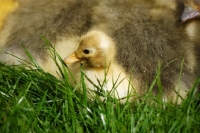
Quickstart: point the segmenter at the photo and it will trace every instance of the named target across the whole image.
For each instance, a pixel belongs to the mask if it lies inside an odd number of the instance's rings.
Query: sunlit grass
[[[60,133],[65,132],[74,133],[72,132],[83,133],[87,132],[96,133],[115,133],[117,132],[122,133],[131,132],[167,132],[171,133],[178,132],[200,132],[200,107],[198,101],[198,94],[196,97],[192,88],[187,99],[180,105],[174,105],[162,102],[162,99],[154,96],[149,92],[141,98],[139,98],[132,102],[127,102],[122,105],[119,101],[108,96],[107,100],[101,101],[98,95],[93,99],[89,99],[86,93],[80,93],[69,83],[68,76],[69,78],[67,67],[63,64],[58,65],[61,58],[51,46],[50,53],[55,62],[59,67],[61,80],[56,78],[50,74],[43,71],[34,60],[29,52],[25,50],[31,61],[35,69],[30,69],[28,70],[23,67],[17,66],[8,66],[2,63],[0,65],[0,132],[5,133],[24,133],[28,132],[39,133],[51,132],[54,133],[58,132]],[[83,84],[82,92],[87,91]],[[199,81],[197,79],[197,83],[193,86],[196,87]]]

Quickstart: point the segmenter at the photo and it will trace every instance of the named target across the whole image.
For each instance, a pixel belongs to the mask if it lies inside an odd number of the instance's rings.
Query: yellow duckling
[[[92,90],[97,90],[97,89],[92,83],[93,83],[98,86],[103,86],[103,90],[108,91],[112,91],[111,95],[117,98],[121,99],[126,97],[130,93],[128,92],[133,93],[133,88],[134,86],[134,91],[137,92],[136,87],[137,89],[136,79],[133,78],[126,74],[122,67],[118,64],[115,58],[116,54],[115,43],[108,35],[101,31],[95,30],[91,30],[86,34],[81,37],[81,40],[79,45],[75,51],[70,55],[64,59],[64,61],[67,65],[72,64],[71,70],[75,77],[78,82],[80,79],[80,65],[81,63],[84,74],[93,82],[88,81],[86,77],[85,82],[88,88]],[[131,79],[131,84],[130,82]]]
[[[181,21],[182,23],[194,18],[199,17],[200,15],[200,0],[184,0],[184,3],[185,7],[182,15],[180,19],[180,23]]]

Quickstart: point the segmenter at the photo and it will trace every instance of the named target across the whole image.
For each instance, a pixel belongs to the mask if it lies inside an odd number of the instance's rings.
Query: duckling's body
[[[93,15],[93,28],[99,29],[111,35],[112,38],[116,41],[117,53],[117,60],[122,67],[125,68],[126,72],[134,71],[131,77],[137,77],[140,87],[139,93],[145,93],[154,82],[155,79],[161,83],[162,88],[159,89],[159,85],[155,84],[153,91],[154,94],[158,94],[159,90],[163,90],[163,100],[175,102],[177,100],[180,104],[182,98],[186,97],[189,90],[192,86],[197,76],[196,73],[197,63],[196,56],[194,53],[194,42],[190,40],[190,37],[184,32],[186,27],[180,25],[177,18],[180,16],[180,12],[175,8],[168,7],[164,1],[160,3],[156,0],[136,0],[134,1],[130,0],[120,1],[112,0],[110,1],[102,1],[95,9]],[[175,1],[166,1],[173,5],[180,4]],[[176,92],[180,94],[181,98],[178,96]],[[156,79],[156,76],[161,77]],[[160,71],[158,69],[160,65]]]
[[[64,62],[69,65],[69,67],[74,75],[77,83],[81,80],[80,66],[82,66],[82,70],[86,76],[85,81],[87,88],[93,90],[97,90],[97,86],[105,91],[113,92],[111,94],[117,98],[121,99],[127,97],[129,93],[130,94],[134,92],[137,92],[137,83],[135,77],[132,79],[117,62],[115,58],[116,52],[115,44],[113,40],[107,35],[104,32],[96,30],[91,30],[86,34],[81,37],[80,43],[76,50],[69,56],[64,59]],[[71,66],[71,68],[69,64],[73,64]],[[93,85],[95,84],[96,86]],[[133,89],[134,86],[134,91]]]
[[[47,46],[39,35],[43,36],[52,43],[57,51],[62,57],[66,56],[66,53],[70,53],[78,43],[79,37],[82,33],[86,32],[90,26],[90,15],[92,8],[96,3],[96,0],[92,1],[82,0],[78,1],[74,0],[61,0],[57,1],[47,0],[37,1],[37,2],[30,0],[29,1],[23,0],[19,0],[19,6],[8,18],[3,28],[0,32],[0,50],[4,49],[3,50],[0,55],[0,61],[6,62],[8,64],[20,64],[17,58],[3,53],[5,52],[10,53],[24,60],[29,61],[29,59],[24,52],[24,48],[22,47],[22,43],[31,54],[36,61],[43,69],[52,73],[56,75],[56,65],[47,53]]]

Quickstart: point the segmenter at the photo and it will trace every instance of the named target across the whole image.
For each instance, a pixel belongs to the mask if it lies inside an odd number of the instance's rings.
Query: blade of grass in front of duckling
[[[22,47],[23,47],[26,54],[29,58],[35,67],[40,70],[43,70],[36,62],[32,56],[23,44],[22,42]]]
[[[93,94],[93,91],[96,95],[97,96],[103,96],[103,88],[102,90],[103,87],[101,83],[97,77],[96,77],[98,84],[97,86],[94,82],[93,84],[93,82],[90,78],[89,79],[87,75],[84,75],[87,80],[98,90],[91,90]],[[89,87],[88,89],[90,89]],[[92,94],[91,93],[91,95],[92,95]]]
[[[95,99],[97,99],[95,98],[100,99],[100,96],[104,97],[104,93],[102,88],[101,85],[99,86],[94,83],[93,82],[92,80],[87,77],[87,75],[85,75],[85,78],[98,90],[93,90],[89,88],[87,88],[91,90],[88,90],[88,94],[89,92],[93,99]],[[98,84],[101,84],[99,80],[97,79]]]
[[[155,85],[157,85],[158,92],[156,98],[153,100],[157,103],[159,103],[161,100],[163,103],[164,98],[163,100],[163,92],[164,94],[161,80],[161,74],[164,68],[162,70],[161,67],[162,66],[161,62],[158,62],[158,67],[156,71]]]
[[[157,84],[158,88],[159,96],[158,94],[157,98],[153,98],[152,101],[154,99],[155,101],[158,97],[160,100],[158,101],[162,100],[161,101],[165,99],[161,98],[164,96],[162,96],[163,94],[163,90],[162,83],[160,77],[161,74],[163,70],[167,67],[169,66],[167,65],[169,65],[175,61],[176,60],[173,60],[167,64],[162,68],[161,67],[162,64],[159,62],[158,63],[158,68],[156,72],[156,76],[152,83],[151,84],[151,85],[148,91],[147,92],[148,95],[144,95],[147,96],[147,97],[145,97],[146,100],[148,96],[149,97],[149,96],[153,94],[152,91],[155,85]]]
[[[7,54],[14,57],[14,58],[18,59],[19,63],[20,62],[20,66],[28,67],[29,66],[33,66],[33,64],[32,64],[29,62],[20,58],[17,56],[13,54],[5,52],[5,54]],[[15,66],[19,66],[19,65],[12,65]],[[35,67],[36,66],[34,66],[34,67]]]
[[[54,61],[60,72],[64,80],[67,85],[65,86],[69,87],[67,92],[69,96],[67,98],[69,103],[70,109],[74,110],[70,112],[73,112],[72,117],[73,115],[72,120],[72,128],[74,132],[76,128],[76,113],[74,104],[72,96],[77,100],[80,98],[75,97],[77,96],[73,94],[75,93],[69,89],[72,88],[73,88],[69,82],[69,79],[68,74],[70,74],[72,78],[74,78],[72,74],[68,68],[69,67],[66,67],[62,60],[62,59],[58,53],[56,51],[52,44],[43,36],[41,36],[41,37],[46,44],[47,46],[48,44],[48,49],[50,53],[49,53],[51,57]],[[59,65],[60,63],[61,65],[61,66]],[[58,62],[59,61],[61,62]],[[75,79],[74,80],[75,82]]]
[[[76,122],[77,118],[76,117],[76,113],[74,112],[76,112],[74,108],[75,108],[74,105],[73,101],[72,96],[69,96],[68,98],[69,102],[68,102],[71,107],[72,110],[74,111],[70,111],[74,113],[72,114],[73,116],[71,120],[72,120],[72,130],[75,131],[76,129]],[[58,67],[61,72],[63,71],[61,70],[64,70],[65,72],[66,73],[66,71],[65,70],[67,69],[64,69],[64,65],[63,67],[62,65],[63,69],[60,68],[60,67],[56,59],[58,58],[56,57],[59,57],[57,53],[53,47],[52,46],[53,51],[52,49],[52,54],[55,60],[54,60]],[[32,56],[28,53],[28,50],[27,52],[30,59],[31,57],[31,60],[33,60]],[[68,81],[67,77],[65,80]],[[36,64],[35,61],[34,64]],[[66,74],[64,74],[64,75],[68,75]],[[68,83],[67,87],[69,85]]]
[[[181,63],[181,66],[179,67],[181,67],[179,75],[178,81],[177,85],[178,83],[178,90],[175,90],[174,88],[174,92],[175,92],[177,96],[176,97],[176,101],[175,99],[176,103],[175,101],[176,105],[178,103],[178,99],[181,98],[182,102],[184,98],[182,98],[182,97],[179,93],[182,88],[180,87],[181,85],[182,71],[183,71],[184,59],[183,59]]]
[[[119,81],[120,75],[122,74],[120,72],[116,80],[112,78],[112,83],[113,83],[113,85],[111,91],[109,92],[109,95],[113,95],[111,93],[115,93],[116,92],[117,96],[115,96],[118,100],[120,100],[118,91],[117,91],[117,88],[119,86],[119,84],[123,82],[123,80],[125,80],[125,78],[123,78],[122,80]],[[114,81],[115,80],[115,81]],[[118,82],[119,81],[119,82]]]
[[[56,53],[55,47],[51,44],[52,43],[48,41],[44,36],[40,35],[40,36],[43,41],[47,46],[49,48],[47,48],[50,53],[49,54],[52,59],[53,59],[56,64],[56,65],[58,68],[60,72],[62,77],[64,76],[67,76],[67,74],[63,74],[63,71],[61,71],[66,69],[62,69],[59,64],[57,60],[57,57],[60,61],[63,60],[59,58],[61,58],[57,52]],[[59,75],[57,71],[57,73],[60,77],[60,73]],[[65,79],[66,78],[69,79],[67,77],[63,78]]]
[[[192,107],[192,103],[193,105],[196,99],[195,98],[197,94],[196,91],[197,93],[198,86],[200,82],[200,78],[198,78],[195,82],[194,84],[188,93],[187,99],[183,102],[185,103],[181,105],[184,106],[184,104],[188,104],[187,105],[185,109],[186,109],[185,113],[186,112],[188,119],[190,116],[190,111],[192,110],[190,110]]]
[[[72,86],[71,85],[69,82],[69,75],[71,79],[72,78],[73,81],[75,81],[75,79],[73,75],[63,61],[63,60],[59,54],[57,52],[55,48],[44,36],[40,36],[44,42],[48,47],[49,54],[50,56],[54,61],[59,70],[60,74],[57,72],[57,73],[61,79],[61,77],[62,77],[68,85],[68,86]],[[61,76],[59,75],[61,74]]]
[[[83,88],[84,102],[85,106],[87,106],[87,87],[85,83],[85,74],[83,70],[82,63],[80,66],[81,78],[80,77],[81,82],[80,80],[81,86],[82,90]]]
[[[188,99],[192,99],[195,100],[193,98],[200,93],[196,93],[199,92],[199,88],[200,78],[198,78],[197,80],[196,78],[195,84],[192,86],[191,93],[189,93],[190,95],[189,94]]]

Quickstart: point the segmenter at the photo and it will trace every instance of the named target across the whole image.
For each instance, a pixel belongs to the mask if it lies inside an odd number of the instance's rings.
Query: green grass
[[[180,105],[173,105],[168,103],[164,103],[158,98],[151,95],[151,92],[147,93],[143,98],[137,98],[133,103],[127,102],[121,105],[119,101],[108,96],[107,101],[100,101],[98,96],[92,100],[87,97],[87,93],[80,93],[73,88],[68,81],[67,69],[64,65],[58,66],[60,70],[60,74],[63,79],[58,79],[48,73],[44,72],[34,61],[28,51],[26,51],[36,69],[30,69],[28,70],[23,67],[17,66],[8,66],[2,63],[0,65],[0,132],[3,133],[43,133],[48,132],[57,133],[84,133],[88,132],[93,133],[127,133],[125,132],[131,133],[138,132],[143,133],[150,132],[155,133],[166,132],[172,133],[177,132],[184,133],[184,132],[191,133],[200,132],[200,107],[198,99],[200,96],[194,97],[194,92],[191,91],[187,99]],[[50,49],[53,60],[59,59],[59,57],[54,50]],[[156,102],[148,102],[152,100]],[[82,89],[85,90],[84,86]]]

